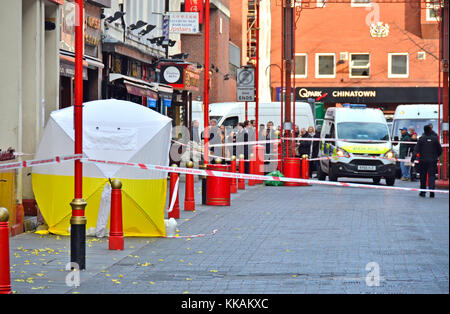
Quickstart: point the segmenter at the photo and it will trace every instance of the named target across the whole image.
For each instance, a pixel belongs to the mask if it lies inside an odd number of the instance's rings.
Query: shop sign
[[[60,49],[67,50],[65,51],[75,52],[75,30],[76,6],[74,2],[64,1],[63,5],[61,9],[61,32]]]
[[[169,18],[170,16],[169,23],[169,34],[197,34],[199,31],[199,14],[196,12],[168,12]]]
[[[295,94],[296,101],[308,101],[308,98],[318,99],[323,98],[321,101],[328,103],[371,103],[375,104],[392,103],[418,104],[425,103],[437,103],[438,99],[438,88],[432,87],[296,87]],[[280,89],[278,86],[277,91],[277,101],[280,100]]]
[[[192,66],[187,66],[184,70],[184,89],[186,90],[197,91],[199,90],[200,82],[200,75],[198,70]]]

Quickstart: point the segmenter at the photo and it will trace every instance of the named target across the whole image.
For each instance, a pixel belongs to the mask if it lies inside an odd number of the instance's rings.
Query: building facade
[[[303,0],[296,2],[295,14],[294,49],[295,70],[291,76],[295,86],[295,99],[301,101],[319,97],[328,106],[345,103],[360,103],[382,108],[387,113],[392,113],[398,104],[422,103],[438,104],[439,58],[439,26],[436,7],[424,0],[411,1],[399,3],[395,1],[357,0],[341,1]],[[281,32],[282,9],[279,2],[272,1],[271,13],[272,31],[271,64],[281,65],[283,44]],[[281,93],[281,78],[279,70],[272,66],[270,80],[273,100],[279,100]]]

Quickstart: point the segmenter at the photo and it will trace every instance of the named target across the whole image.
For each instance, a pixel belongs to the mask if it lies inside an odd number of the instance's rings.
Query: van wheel
[[[395,180],[396,180],[395,176],[393,177],[387,177],[385,178],[386,182],[386,185],[391,186],[393,186],[395,184]]]
[[[321,168],[320,163],[318,167],[317,177],[319,181],[324,181],[326,178],[326,173],[323,172]]]
[[[333,168],[330,164],[328,176],[329,177],[329,181],[333,181],[334,182],[338,181],[338,176],[334,173]]]
[[[378,184],[380,183],[381,179],[381,177],[373,177],[372,180],[373,178],[373,183]]]

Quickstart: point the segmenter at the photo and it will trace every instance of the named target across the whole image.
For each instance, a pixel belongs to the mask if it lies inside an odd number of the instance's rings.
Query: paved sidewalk
[[[217,228],[217,234],[198,238],[125,238],[125,251],[108,251],[108,239],[87,238],[87,270],[80,272],[81,286],[76,288],[67,286],[64,281],[69,272],[64,269],[69,260],[70,237],[44,236],[28,233],[11,238],[11,273],[13,290],[17,293],[188,293],[376,293],[449,293],[449,196],[440,194],[434,199],[418,197],[415,192],[406,192],[318,186],[298,187],[269,187],[257,185],[233,195],[231,207],[201,206],[198,182],[195,195],[198,209],[194,212],[182,211],[184,196],[180,197],[181,217],[178,221],[181,235],[208,233]],[[379,286],[367,286],[366,275],[377,270],[365,266],[378,265],[380,279]],[[418,183],[398,182],[398,186],[416,187]]]

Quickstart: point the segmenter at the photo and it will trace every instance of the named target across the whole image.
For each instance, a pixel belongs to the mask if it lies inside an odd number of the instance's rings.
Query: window
[[[389,53],[388,62],[388,77],[393,78],[407,78],[409,75],[409,57],[408,53]]]
[[[317,0],[317,2],[316,6],[318,7],[322,7],[322,8],[326,6],[326,4],[327,0]]]
[[[366,7],[371,6],[371,2],[373,2],[370,0],[352,0],[351,2],[351,6],[354,7]]]
[[[370,75],[370,55],[367,53],[363,54],[350,54],[350,65],[349,69],[350,73],[350,77],[355,78],[368,78]]]
[[[307,54],[302,53],[300,54],[296,54],[295,57],[295,77],[298,78],[306,78],[307,76]]]
[[[426,3],[426,21],[438,21],[440,18],[440,8],[441,10],[440,0],[427,0]]]
[[[333,53],[320,53],[316,54],[316,78],[335,78],[336,74],[335,69],[335,54]]]

